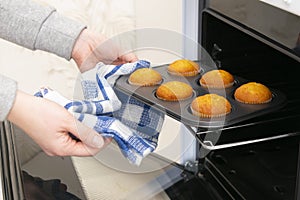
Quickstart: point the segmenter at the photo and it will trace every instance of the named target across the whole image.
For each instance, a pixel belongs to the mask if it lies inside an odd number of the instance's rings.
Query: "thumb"
[[[74,118],[75,123],[72,123],[72,125],[70,128],[71,133],[75,136],[81,140],[81,142],[88,146],[96,148],[101,148],[104,146],[105,142],[103,137],[98,133],[94,130],[85,125],[79,121],[75,119]]]

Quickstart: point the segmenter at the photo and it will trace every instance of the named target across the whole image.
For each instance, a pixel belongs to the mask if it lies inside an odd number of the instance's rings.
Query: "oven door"
[[[0,199],[24,199],[24,195],[22,179],[21,171],[17,154],[14,137],[12,133],[12,128],[13,129],[12,125],[8,122],[2,122],[0,125],[0,166],[1,170],[0,177]]]
[[[192,172],[186,171],[183,166],[173,162],[156,154],[149,155],[138,168],[132,165],[122,156],[117,145],[113,143],[99,154],[93,157],[55,157],[48,156],[38,147],[36,143],[17,127],[6,121],[0,124],[1,135],[0,157],[1,171],[0,175],[1,181],[1,199],[13,200],[18,199],[55,199],[59,200],[72,199],[159,199],[170,199],[164,190],[186,177],[190,177]]]

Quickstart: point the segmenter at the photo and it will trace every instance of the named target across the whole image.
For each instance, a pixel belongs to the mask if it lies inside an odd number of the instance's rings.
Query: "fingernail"
[[[93,141],[93,145],[98,148],[100,148],[104,145],[104,141],[102,136],[100,136],[96,135],[95,137],[94,135]]]

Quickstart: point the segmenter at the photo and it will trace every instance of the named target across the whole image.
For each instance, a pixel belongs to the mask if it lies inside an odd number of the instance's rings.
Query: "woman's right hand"
[[[18,91],[15,100],[14,104],[8,116],[8,120],[21,128],[41,147],[46,154],[53,156],[89,156],[97,154],[104,147],[111,142],[111,139],[105,139],[98,133],[92,129],[86,126],[73,117],[74,116],[64,108],[56,103],[43,98],[37,97]],[[70,133],[79,139],[79,141],[71,137]]]

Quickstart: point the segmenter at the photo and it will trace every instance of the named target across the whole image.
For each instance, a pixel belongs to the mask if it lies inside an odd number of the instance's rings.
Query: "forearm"
[[[15,98],[17,89],[17,83],[13,80],[1,75],[0,73],[0,121],[4,121],[7,117],[7,116],[11,109],[14,103]]]
[[[32,50],[38,49],[52,53],[69,60],[71,57],[72,49],[79,34],[85,27],[84,25],[64,17],[56,12],[55,8],[47,6],[43,6],[29,0],[0,0],[0,37],[4,39]]]

